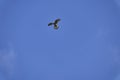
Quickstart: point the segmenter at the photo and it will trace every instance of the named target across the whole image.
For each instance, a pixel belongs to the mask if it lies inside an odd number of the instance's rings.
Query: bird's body
[[[54,25],[54,29],[58,29],[60,27],[57,25],[60,20],[61,19],[56,19],[52,24],[52,22],[47,25],[49,26]]]

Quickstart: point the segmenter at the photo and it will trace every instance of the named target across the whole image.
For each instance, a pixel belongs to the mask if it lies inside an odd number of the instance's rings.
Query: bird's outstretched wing
[[[49,23],[48,26],[54,25],[53,24],[53,23]]]
[[[56,19],[54,23],[55,24],[57,24],[60,20],[61,19]]]

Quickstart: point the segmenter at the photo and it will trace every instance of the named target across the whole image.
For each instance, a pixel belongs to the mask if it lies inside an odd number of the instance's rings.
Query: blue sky
[[[0,80],[119,80],[120,70],[120,40],[119,33],[120,27],[120,1],[118,0],[58,0],[17,0],[0,0],[0,58]],[[58,18],[62,19],[59,23],[60,28],[58,30],[54,30],[53,27],[49,27],[47,26],[49,22],[53,21]]]

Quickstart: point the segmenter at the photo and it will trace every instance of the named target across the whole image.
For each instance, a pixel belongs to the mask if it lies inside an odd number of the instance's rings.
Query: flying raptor
[[[61,19],[56,19],[55,21],[48,24],[48,26],[54,25],[54,29],[58,30],[57,29],[59,28],[58,23],[60,20]]]

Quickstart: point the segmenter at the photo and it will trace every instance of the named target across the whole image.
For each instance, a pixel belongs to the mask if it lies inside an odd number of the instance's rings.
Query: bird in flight
[[[54,25],[54,29],[58,30],[57,29],[59,28],[58,23],[60,20],[61,19],[57,19],[53,22],[51,22],[47,25],[49,26]]]

